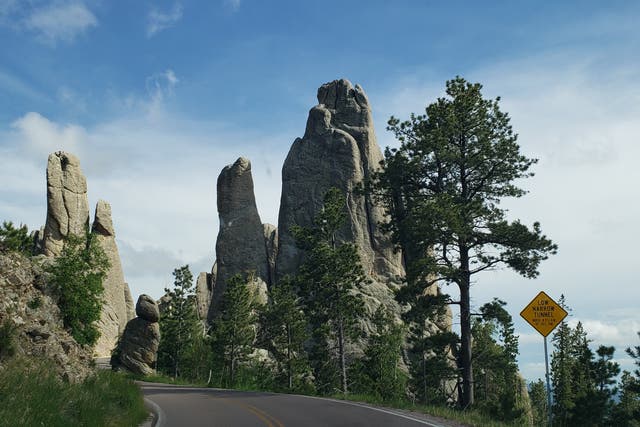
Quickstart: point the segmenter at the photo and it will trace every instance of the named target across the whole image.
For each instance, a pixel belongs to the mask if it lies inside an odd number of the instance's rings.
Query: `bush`
[[[15,228],[12,222],[3,221],[2,225],[0,228],[0,250],[4,250],[20,252],[26,255],[33,255],[34,245],[32,239],[29,235],[28,229],[26,225],[21,225],[19,228]]]
[[[50,283],[57,298],[64,324],[78,343],[85,345],[94,345],[99,337],[99,331],[94,323],[100,318],[102,305],[103,283],[109,264],[107,257],[97,241],[91,238],[90,234],[82,238],[72,235],[67,236],[62,253],[47,270],[50,274]]]
[[[147,416],[140,390],[133,382],[122,375],[111,371],[102,371],[78,384],[68,384],[59,379],[50,364],[42,361],[37,362],[23,359],[13,359],[10,364],[0,371],[0,427],[21,425],[28,426],[115,426],[138,426]]]
[[[14,342],[15,334],[15,325],[9,319],[5,319],[0,325],[0,361],[4,360],[13,356],[15,352],[15,346]]]

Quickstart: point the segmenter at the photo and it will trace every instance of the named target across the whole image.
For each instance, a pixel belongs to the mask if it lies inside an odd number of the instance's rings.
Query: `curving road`
[[[447,427],[455,424],[433,419],[429,417],[392,410],[373,407],[358,403],[296,395],[292,395],[258,392],[245,392],[229,390],[187,387],[148,383],[140,383],[145,397],[159,408],[160,415],[157,426],[166,427],[214,426],[245,427],[308,427],[345,426],[425,427]]]

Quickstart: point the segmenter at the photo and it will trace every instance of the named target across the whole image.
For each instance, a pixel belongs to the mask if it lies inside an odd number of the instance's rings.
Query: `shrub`
[[[15,228],[12,222],[3,221],[2,225],[0,228],[0,249],[2,250],[15,251],[23,253],[26,255],[33,255],[34,245],[32,239],[29,235],[28,229],[26,225],[22,225],[18,228]]]
[[[88,235],[84,238],[73,235],[68,235],[62,253],[47,270],[50,274],[50,283],[57,298],[64,324],[78,343],[85,345],[93,345],[99,337],[99,331],[94,323],[100,318],[102,304],[103,282],[109,267],[109,262],[99,243]]]

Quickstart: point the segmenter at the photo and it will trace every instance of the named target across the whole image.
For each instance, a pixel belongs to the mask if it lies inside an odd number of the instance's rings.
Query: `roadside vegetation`
[[[47,426],[51,427],[88,426],[107,426],[120,427],[137,426],[148,416],[139,388],[129,379],[120,374],[109,371],[101,371],[78,384],[70,384],[61,380],[47,361],[37,361],[21,358],[14,358],[0,369],[0,426]]]
[[[26,357],[19,328],[9,316],[0,316],[0,426],[45,426],[52,427],[87,426],[132,427],[137,426],[148,416],[139,387],[130,379],[121,374],[110,371],[100,371],[90,375],[81,382],[74,383],[61,379],[57,363],[42,357]],[[63,252],[47,268],[47,288],[42,291],[52,294],[57,301],[65,328],[80,345],[89,346],[97,340],[98,332],[94,322],[99,318],[103,290],[102,283],[108,264],[100,246],[88,236],[79,237],[73,236],[66,240]],[[4,222],[0,228],[0,253],[18,252],[27,257],[35,255],[34,244],[26,226],[14,227],[11,222]],[[32,310],[40,309],[44,298],[37,296],[26,304]]]

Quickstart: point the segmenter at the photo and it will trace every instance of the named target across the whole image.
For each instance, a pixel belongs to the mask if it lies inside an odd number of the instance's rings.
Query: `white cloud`
[[[37,156],[41,156],[56,150],[67,150],[73,152],[78,152],[82,141],[86,139],[86,132],[82,127],[75,125],[62,125],[55,123],[35,112],[29,112],[19,119],[13,122],[11,126],[17,134],[24,148],[33,155]]]
[[[238,11],[241,5],[241,0],[224,0],[224,3],[225,7],[226,7],[233,12],[234,12]]]
[[[53,44],[59,41],[69,42],[74,40],[78,35],[83,33],[92,27],[97,26],[98,22],[93,13],[81,1],[55,1],[47,5],[37,8],[23,20],[23,25],[26,29],[34,32],[46,42]]]
[[[183,16],[183,6],[179,3],[175,3],[172,9],[165,13],[153,8],[149,13],[147,17],[147,22],[146,33],[149,38],[166,29],[173,27]]]
[[[172,69],[168,69],[165,71],[160,73],[156,73],[150,76],[146,80],[146,88],[148,97],[148,100],[144,100],[145,107],[149,115],[156,116],[161,113],[163,107],[167,97],[173,95],[175,86],[179,83],[179,80]]]

